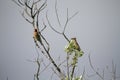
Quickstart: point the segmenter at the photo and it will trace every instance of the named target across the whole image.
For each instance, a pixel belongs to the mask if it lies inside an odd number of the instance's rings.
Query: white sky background
[[[59,0],[58,3],[58,10],[60,17],[60,18],[62,25],[63,25],[66,18],[66,10],[68,7],[70,16],[74,14],[75,12],[79,11],[79,12],[70,22],[66,30],[66,34],[69,38],[73,37],[77,37],[78,42],[85,53],[85,55],[80,59],[79,60],[79,64],[80,74],[85,65],[87,70],[88,69],[87,73],[90,74],[89,69],[90,68],[88,62],[88,54],[91,53],[91,56],[93,64],[96,68],[100,68],[101,70],[108,65],[109,66],[113,65],[112,64],[112,59],[117,66],[117,72],[119,76],[120,74],[120,68],[119,70],[120,64],[120,12],[120,0]],[[33,74],[35,73],[35,69],[37,65],[33,63],[27,61],[27,59],[34,60],[37,56],[32,36],[33,30],[32,26],[27,22],[24,19],[20,14],[21,10],[19,7],[10,0],[0,0],[0,80],[4,80],[5,78],[4,77],[8,76],[10,80],[33,80]],[[64,57],[65,53],[63,53],[64,47],[67,43],[63,38],[64,37],[60,36],[54,32],[49,28],[47,28],[44,33],[46,37],[49,41],[52,46],[51,45],[51,50],[54,54],[50,54],[55,58],[59,56],[64,59]],[[54,8],[55,0],[48,0],[48,6],[46,10],[48,10],[48,16],[52,24],[53,25],[54,25],[56,29],[61,30],[61,29],[56,22],[56,20],[54,12]],[[45,74],[47,73],[43,73],[41,76],[43,75],[42,79],[46,79],[48,78],[44,78],[44,76],[47,76],[51,73]],[[41,13],[43,19],[44,17],[45,19],[44,13]]]

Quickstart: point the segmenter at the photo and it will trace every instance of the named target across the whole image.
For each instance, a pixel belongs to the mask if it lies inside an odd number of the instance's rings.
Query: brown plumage
[[[37,29],[34,29],[34,31],[33,36],[35,40],[40,42],[42,45],[42,41]]]
[[[77,42],[76,38],[70,38],[72,39],[70,40],[74,42],[75,49],[79,51],[81,50],[79,44]]]

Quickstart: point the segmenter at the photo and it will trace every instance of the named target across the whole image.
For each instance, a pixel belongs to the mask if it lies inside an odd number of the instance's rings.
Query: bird
[[[77,38],[71,38],[70,42],[73,43],[74,47],[74,49],[78,50],[79,52],[81,49],[76,39]]]
[[[37,29],[34,29],[33,37],[35,40],[40,42],[40,44],[42,44],[42,40],[41,39],[40,34],[39,34]]]

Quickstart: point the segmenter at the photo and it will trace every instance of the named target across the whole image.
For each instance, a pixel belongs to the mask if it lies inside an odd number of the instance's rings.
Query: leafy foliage
[[[75,40],[71,40],[67,46],[65,46],[65,52],[69,54],[70,55],[73,53],[75,53],[76,58],[83,56],[84,52],[80,49],[78,49],[79,45],[77,44],[76,44]]]
[[[70,64],[72,66],[72,70],[73,70],[71,74],[72,75],[68,78],[65,79],[68,80],[70,79],[69,78],[71,79],[69,80],[77,80],[82,80],[82,79],[78,77],[74,78],[73,76],[74,70],[78,62],[78,58],[82,57],[84,53],[80,48],[79,44],[77,42],[76,38],[71,38],[71,39],[68,45],[66,46],[65,47],[65,52],[70,56],[71,55],[72,56],[72,60]]]

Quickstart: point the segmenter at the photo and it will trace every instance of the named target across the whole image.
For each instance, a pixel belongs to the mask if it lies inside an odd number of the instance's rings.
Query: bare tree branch
[[[46,2],[47,0],[40,6],[40,8],[34,13],[34,6],[36,3],[40,1],[38,1],[34,3],[33,1],[32,6],[30,6],[28,0],[25,0],[24,4],[25,3],[25,6],[30,10],[31,17],[33,19],[33,23],[32,24],[33,24],[33,27],[35,28],[35,27],[39,30],[39,27],[38,26],[40,25],[38,24],[38,17],[41,10],[43,10],[46,7]],[[41,34],[41,32],[39,32],[39,34],[46,43],[48,45],[48,47],[46,48],[45,45],[43,43],[41,45],[43,47],[43,50],[42,50],[34,38],[35,44],[36,44],[36,46],[38,46],[38,47],[43,54],[46,53],[48,57],[51,62],[53,64],[56,69],[60,74],[62,73],[60,69],[57,65],[51,56],[49,52],[50,47],[49,47],[49,44],[46,39],[45,39],[44,36]],[[28,22],[31,22],[29,20],[25,18]],[[36,15],[37,16],[37,20],[35,20]],[[35,21],[36,21],[36,26],[35,26]],[[43,51],[43,50],[45,50]],[[28,14],[28,13],[27,14]]]
[[[39,76],[40,68],[40,63],[38,59],[37,60],[36,62],[38,66],[36,76],[37,80],[39,80]]]
[[[74,16],[78,14],[78,12],[77,12],[73,15],[70,17],[68,15],[68,8],[67,11],[67,19],[64,26],[63,31],[64,32],[60,32],[58,31],[54,28],[53,27],[50,22],[48,18],[48,15],[46,11],[46,17],[48,24],[54,32],[59,33],[57,34],[63,35],[64,39],[65,38],[69,43],[70,41],[65,34],[65,31],[68,23]],[[60,23],[59,18],[60,17],[57,17],[58,22]],[[56,10],[56,15],[58,16],[58,14]],[[57,9],[57,8],[54,9],[58,10]],[[54,6],[56,7],[56,5]],[[57,4],[57,3],[56,2],[56,4]]]
[[[64,60],[57,66],[60,66],[68,60]]]
[[[69,43],[69,40],[65,34],[64,32],[60,32],[55,29],[54,29],[49,20],[48,17],[47,12],[46,14],[46,18],[48,22],[49,25],[53,31],[61,35],[63,35],[63,36]]]
[[[51,56],[49,52],[45,47],[43,43],[42,45],[43,47],[49,58],[49,59],[56,69],[60,74],[62,73],[61,70],[57,65]]]
[[[46,39],[45,40],[44,36],[41,35],[42,38],[46,43],[48,47],[47,48],[48,53],[50,49],[50,46]]]
[[[91,67],[96,74],[103,80],[104,80],[103,76],[101,76],[101,74],[97,71],[95,70],[92,64],[91,58],[90,57],[90,53],[89,56],[89,62]]]
[[[70,80],[69,71],[70,73],[69,68],[69,54],[67,54],[67,72],[68,80]]]
[[[28,12],[28,8],[26,6],[25,9],[24,9],[26,13],[30,18],[31,16],[32,15]]]
[[[76,16],[79,12],[74,13],[71,17],[70,16],[68,20],[70,21],[72,18]]]
[[[23,6],[25,5],[21,2],[23,1],[18,0],[18,2],[21,3],[19,4]]]
[[[75,68],[76,66],[75,65],[72,67],[71,78],[72,79],[74,74]]]
[[[37,0],[37,1],[33,3],[36,4],[40,2],[42,0]]]
[[[68,22],[75,16],[79,13],[77,12],[70,17],[69,18],[68,9],[67,7],[67,19],[64,26],[63,33],[65,32]]]
[[[49,64],[45,66],[45,68],[39,73],[42,73],[49,67],[51,63],[49,63]]]
[[[18,6],[23,7],[23,11],[24,10],[22,14],[23,18],[28,22],[31,24],[32,24],[33,28],[38,30],[39,36],[40,36],[42,40],[41,44],[39,44],[37,40],[34,39],[34,42],[36,46],[40,50],[42,54],[48,58],[55,68],[56,70],[57,71],[53,70],[55,74],[56,73],[60,76],[61,80],[65,79],[66,75],[62,74],[64,73],[62,72],[60,67],[59,66],[64,63],[62,63],[58,65],[56,64],[55,60],[51,57],[50,52],[50,46],[48,42],[44,36],[43,37],[42,30],[43,32],[46,27],[45,23],[43,21],[44,28],[42,29],[41,27],[39,30],[40,25],[39,27],[39,16],[40,12],[46,8],[47,4],[47,0],[44,1],[46,2],[43,2],[38,8],[38,3],[42,1],[40,0],[33,1],[29,0],[23,0],[25,1],[17,0],[18,1],[13,0]],[[57,31],[51,24],[48,18],[48,16],[46,12],[46,17],[48,24],[54,32],[55,32],[61,35],[69,42],[70,42],[68,38],[65,33],[66,28],[68,23],[78,12],[76,13],[70,17],[69,18],[68,12],[68,8],[67,11],[67,18],[66,16],[67,20],[66,19],[65,23],[63,27],[63,31],[61,32]],[[40,80],[39,79],[40,72],[41,62],[39,60],[39,51],[38,53],[37,51],[38,55],[36,62],[38,67],[37,70],[36,74],[34,75],[34,79]],[[57,20],[60,27],[61,25],[60,18],[59,18],[57,6],[57,0],[56,0],[55,7],[55,11],[57,18]],[[69,69],[68,58],[67,59],[67,71],[68,79],[70,79]],[[42,71],[46,70],[47,68],[50,64],[48,64]],[[72,76],[74,73],[74,69],[76,68],[73,68],[73,71],[72,74],[73,72]],[[69,56],[68,54],[67,58]]]
[[[25,20],[31,24],[32,24],[34,23],[29,20],[29,18],[28,20],[25,16],[23,11],[22,15]]]
[[[58,14],[57,9],[57,0],[56,0],[55,7],[55,11],[57,18],[59,25],[60,27],[61,25]]]
[[[48,18],[47,11],[46,14],[46,18],[48,22],[48,23],[52,30],[59,34],[63,34],[62,33],[53,28]]]
[[[36,45],[41,52],[45,57],[49,59],[49,58],[45,51],[40,47],[35,39],[34,40],[34,41]]]
[[[33,16],[36,16],[37,13],[38,15],[40,11],[41,11],[47,6],[46,3],[47,0],[46,0],[36,12],[36,14],[35,12]]]
[[[69,43],[70,41],[65,34],[66,33],[62,33],[63,36]]]
[[[64,33],[67,26],[69,20],[68,15],[68,7],[67,10],[67,19],[64,26],[63,33]]]
[[[26,7],[30,9],[31,10],[33,8],[28,5],[28,0],[25,0],[24,2]],[[31,13],[32,15],[32,12]]]
[[[47,27],[43,21],[44,28],[43,29],[42,28],[40,32],[43,32],[46,28]]]
[[[22,7],[17,1],[13,0],[12,1],[20,7]]]
[[[55,70],[53,69],[55,68],[51,68],[54,73],[59,77],[59,76]]]

